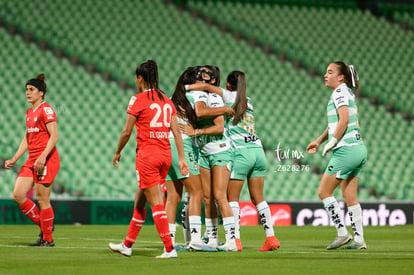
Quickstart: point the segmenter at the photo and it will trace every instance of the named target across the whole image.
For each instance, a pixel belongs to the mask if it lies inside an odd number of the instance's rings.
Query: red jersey
[[[137,139],[137,149],[143,150],[144,148],[152,150],[158,148],[163,151],[166,150],[170,151],[170,147],[169,136],[171,117],[176,115],[176,111],[174,105],[170,99],[163,94],[164,101],[161,100],[155,90],[148,90],[132,96],[129,102],[127,113],[136,116],[137,118],[135,123],[137,132],[136,141]]]
[[[49,140],[50,135],[47,129],[46,125],[48,122],[57,121],[55,113],[51,106],[47,102],[43,102],[33,110],[33,107],[27,110],[26,115],[26,121],[28,144],[29,154],[29,158],[35,158],[41,155],[46,147]],[[51,152],[51,155],[56,150],[56,146]]]

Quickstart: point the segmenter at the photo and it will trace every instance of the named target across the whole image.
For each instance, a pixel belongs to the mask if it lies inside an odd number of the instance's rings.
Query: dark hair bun
[[[46,80],[45,75],[43,73],[39,74],[36,78],[37,79],[44,81]]]

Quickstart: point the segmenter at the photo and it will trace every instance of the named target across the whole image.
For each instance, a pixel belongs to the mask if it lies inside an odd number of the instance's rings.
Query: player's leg
[[[237,251],[235,240],[235,225],[233,213],[228,201],[227,196],[228,180],[229,182],[230,173],[229,169],[226,165],[222,166],[214,165],[212,169],[212,173],[213,191],[214,197],[218,204],[221,214],[223,218],[223,225],[225,233],[226,239],[226,243],[218,248],[228,251]]]
[[[260,222],[262,225],[266,235],[266,240],[263,245],[258,251],[266,251],[275,250],[280,247],[280,243],[275,236],[273,227],[273,223],[269,206],[265,199],[263,195],[264,183],[264,177],[249,177],[248,180],[248,186],[251,199],[252,203],[255,205],[258,212]]]
[[[54,225],[54,212],[52,207],[50,203],[50,195],[52,188],[52,184],[42,183],[36,183],[35,189],[36,191],[37,200],[39,204],[40,212],[40,224],[43,235],[44,242],[42,242],[41,246],[54,246],[52,234]]]
[[[335,174],[329,175],[324,173],[318,190],[318,194],[323,203],[326,210],[336,228],[337,232],[337,236],[335,240],[329,245],[328,245],[327,249],[334,249],[339,247],[349,242],[352,238],[346,229],[343,217],[340,212],[341,211],[339,205],[337,201],[333,195],[333,193],[337,186],[341,183],[342,179],[337,179]]]
[[[164,248],[165,252],[160,256],[156,257],[163,258],[174,258],[178,256],[174,248],[172,240],[169,232],[168,221],[166,213],[164,207],[162,203],[162,196],[161,191],[158,185],[156,185],[143,189],[144,194],[147,199],[152,211],[153,218],[156,228],[161,239],[164,244]]]
[[[345,249],[366,249],[367,247],[364,238],[363,226],[362,213],[362,209],[358,201],[357,196],[357,192],[358,188],[359,178],[354,176],[350,176],[345,180],[341,183],[341,187],[344,200],[347,206],[352,228],[354,232],[354,240],[352,243],[345,247]]]
[[[184,242],[184,247],[188,246],[188,245],[191,241],[191,237],[190,222],[189,213],[190,195],[188,191],[185,191],[184,194],[183,206],[180,214],[181,222],[183,230]]]
[[[203,192],[200,175],[190,175],[190,177],[183,180],[184,185],[186,190],[189,194],[190,200],[189,199],[188,209],[189,227],[191,235],[191,241],[198,242],[196,243],[201,243],[201,206],[203,198]]]
[[[229,204],[232,210],[233,215],[235,223],[235,238],[237,249],[238,251],[242,251],[242,246],[240,234],[240,214],[239,199],[240,195],[244,182],[244,180],[231,179],[229,182],[228,189],[227,188],[228,198]]]
[[[210,169],[205,168],[200,165],[200,177],[202,185],[203,195],[203,200],[205,207],[205,217],[206,233],[209,245],[213,247],[218,247],[218,225],[217,210],[215,205],[214,198],[212,191],[211,173]]]
[[[167,214],[168,219],[169,229],[173,243],[175,246],[176,225],[176,221],[177,209],[181,199],[183,189],[183,185],[180,180],[167,180],[165,184],[166,184],[167,192],[167,201],[165,206],[165,210]]]
[[[22,212],[30,219],[36,224],[40,226],[40,212],[38,208],[34,202],[27,198],[27,193],[33,188],[34,184],[33,175],[29,177],[19,175],[15,183],[14,189],[12,195],[13,200],[18,204]],[[22,166],[22,170],[24,169]]]
[[[138,188],[135,195],[133,216],[131,219],[128,230],[127,235],[123,242],[117,244],[113,243],[109,243],[108,246],[112,251],[120,253],[125,256],[132,256],[132,245],[134,244],[141,229],[144,224],[146,216],[146,205],[147,201],[144,192]]]

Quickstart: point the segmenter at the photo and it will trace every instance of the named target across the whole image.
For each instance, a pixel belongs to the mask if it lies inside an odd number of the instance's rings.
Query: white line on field
[[[401,256],[414,257],[414,253],[406,252],[386,252],[364,251],[353,251],[354,253],[350,251],[342,251],[338,254],[344,255],[346,254],[355,255],[355,253],[364,255],[379,256]],[[337,255],[339,251],[329,251],[331,252],[323,251],[291,251],[280,250],[276,251],[270,252],[267,253],[282,254],[316,254],[333,255]],[[98,247],[92,247],[70,246],[59,246],[59,245],[49,249],[71,249],[100,250],[108,250],[108,247],[104,246]],[[8,245],[0,244],[0,248],[37,248],[25,245]],[[155,248],[137,247],[132,249],[139,251],[141,250],[150,251],[157,251],[161,249]],[[158,244],[161,242],[155,242],[145,241],[148,243]],[[263,254],[263,252],[258,252],[259,254]]]

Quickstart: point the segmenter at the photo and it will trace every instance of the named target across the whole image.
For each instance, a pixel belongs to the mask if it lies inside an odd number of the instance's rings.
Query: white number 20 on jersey
[[[172,107],[170,104],[166,104],[162,107],[157,103],[153,103],[150,105],[150,109],[152,110],[156,109],[156,113],[152,119],[150,123],[150,127],[160,127],[164,126],[166,127],[170,127],[170,123],[172,112]]]

